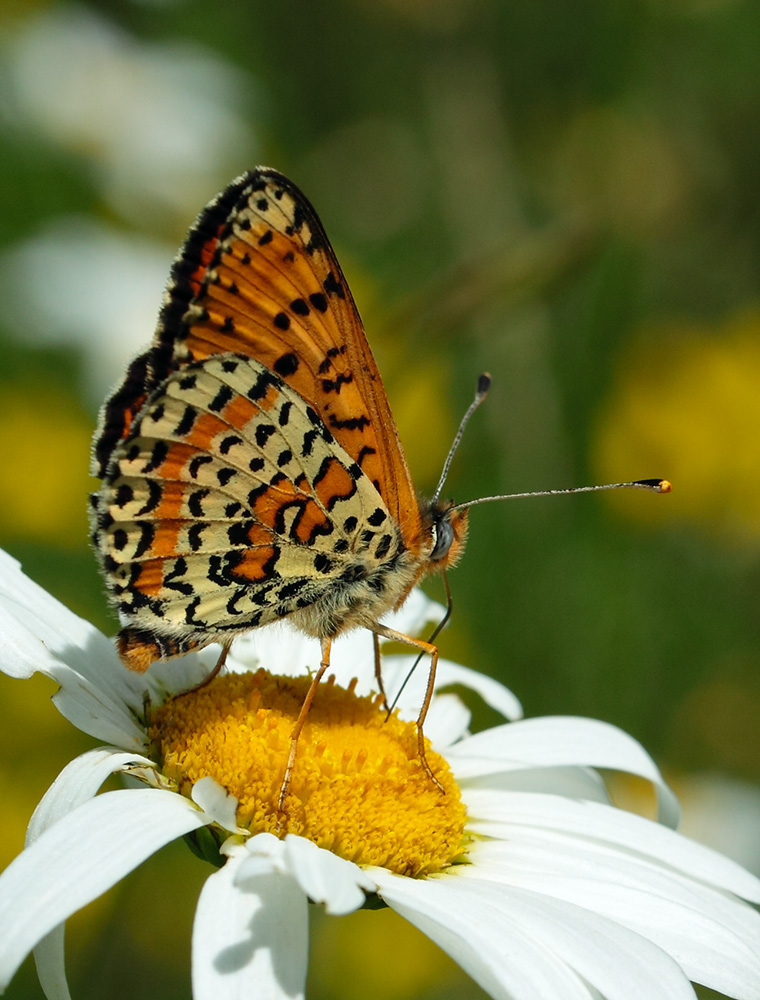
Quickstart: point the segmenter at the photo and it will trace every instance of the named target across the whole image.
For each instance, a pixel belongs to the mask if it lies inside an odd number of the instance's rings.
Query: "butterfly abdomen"
[[[348,567],[323,595],[309,607],[298,610],[291,615],[292,623],[307,634],[320,638],[333,638],[348,630],[361,627],[368,628],[404,601],[419,575],[418,560],[407,550],[399,548],[393,557],[382,562],[356,561]]]

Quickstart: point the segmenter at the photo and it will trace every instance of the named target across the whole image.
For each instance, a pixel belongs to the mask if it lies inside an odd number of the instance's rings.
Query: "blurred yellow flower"
[[[3,474],[0,478],[0,535],[6,544],[15,540],[47,542],[62,546],[82,547],[87,537],[87,495],[90,482],[88,475],[89,451],[94,423],[62,392],[41,387],[32,389],[28,385],[3,391],[3,405],[0,411],[0,454],[3,458]]]
[[[619,363],[617,381],[599,415],[593,452],[596,475],[607,481],[644,475],[664,476],[674,482],[674,494],[666,503],[642,504],[635,498],[607,494],[608,502],[635,519],[655,523],[682,521],[696,522],[707,530],[739,540],[760,538],[760,311],[745,311],[712,328],[674,324],[651,330],[629,347]]]

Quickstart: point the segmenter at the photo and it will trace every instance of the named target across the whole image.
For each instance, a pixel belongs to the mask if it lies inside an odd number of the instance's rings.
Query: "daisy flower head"
[[[437,690],[426,724],[428,761],[445,792],[433,785],[419,760],[414,722],[425,682],[424,671],[415,674],[389,720],[374,689],[372,638],[358,631],[334,643],[331,670],[335,678],[320,685],[300,739],[282,820],[277,801],[289,750],[289,738],[310,670],[318,666],[318,644],[281,626],[255,631],[234,644],[225,675],[189,694],[213,664],[214,650],[161,664],[142,677],[124,671],[109,640],[25,577],[15,560],[0,553],[0,669],[19,679],[40,671],[59,683],[55,705],[73,724],[105,744],[66,765],[33,814],[25,848],[0,877],[0,990],[32,949],[43,990],[50,1000],[69,997],[63,966],[63,922],[168,842],[184,835],[214,866],[200,893],[192,935],[193,1000],[303,997],[307,967],[309,902],[336,916],[378,903],[390,906],[449,953],[488,994],[500,1000],[622,1000],[694,997],[690,979],[741,1000],[760,1000],[760,918],[750,903],[760,902],[760,881],[726,858],[675,833],[677,806],[651,759],[635,741],[611,725],[587,719],[557,717],[522,720],[516,698],[498,683],[465,667],[440,660],[438,686],[465,685],[477,692],[509,721],[471,736],[467,709],[455,695]],[[621,770],[650,780],[659,793],[660,819],[656,823],[612,806],[597,769]],[[441,611],[417,591],[389,624],[414,634]],[[384,655],[383,675],[389,692],[397,690],[413,658]],[[116,772],[133,777],[129,787],[99,793],[104,780]]]

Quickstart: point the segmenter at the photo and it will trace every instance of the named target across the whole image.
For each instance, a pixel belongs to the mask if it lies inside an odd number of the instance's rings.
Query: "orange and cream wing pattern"
[[[96,455],[102,475],[112,447],[124,436],[149,395],[170,373],[191,362],[228,352],[248,354],[276,374],[314,408],[341,447],[357,463],[382,496],[407,545],[414,550],[420,546],[421,523],[415,492],[386,395],[350,290],[316,213],[299,189],[278,172],[261,167],[237,179],[201,213],[175,263],[152,349],[134,361],[125,381],[106,406]]]
[[[381,615],[397,605],[450,544],[447,526],[436,527],[440,512],[418,503],[381,380],[348,286],[316,214],[299,189],[276,171],[260,168],[238,178],[201,212],[174,263],[152,346],[132,362],[122,383],[105,403],[94,445],[93,469],[104,482],[92,499],[93,538],[110,595],[120,615],[119,652],[130,669],[145,670],[153,662],[219,640],[227,647],[236,634],[286,616],[310,635],[327,640],[355,626],[375,627]]]
[[[285,617],[367,577],[379,578],[392,571],[403,546],[399,531],[373,484],[335,439],[310,405],[277,375],[249,356],[229,353],[190,363],[172,374],[148,400],[112,456],[98,502],[100,546],[112,592],[123,620],[134,624],[122,638],[121,650],[139,670],[139,651],[154,660],[157,648],[166,656]],[[339,632],[342,623],[339,612],[327,627]]]

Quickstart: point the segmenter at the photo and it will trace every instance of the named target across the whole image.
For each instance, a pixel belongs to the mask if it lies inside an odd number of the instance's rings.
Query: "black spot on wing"
[[[246,394],[249,399],[255,402],[263,399],[266,395],[269,388],[273,386],[278,388],[281,384],[271,372],[263,370],[258,374],[254,383]]]
[[[208,405],[208,409],[213,412],[219,412],[230,402],[234,395],[234,391],[230,386],[223,384],[219,389],[212,401]]]
[[[159,440],[154,445],[151,452],[151,456],[149,460],[143,467],[141,471],[143,475],[154,471],[163,463],[167,456],[169,451],[169,446],[167,442]]]
[[[343,385],[351,383],[353,380],[353,375],[349,373],[348,376],[340,372],[335,379],[322,379],[322,390],[327,394],[334,393],[339,394]]]
[[[199,521],[191,525],[188,531],[188,543],[192,551],[196,552],[203,548],[204,543],[202,534],[208,525],[204,522]]]
[[[202,502],[210,492],[207,488],[194,490],[190,495],[188,499],[188,508],[193,517],[201,518],[204,517]]]
[[[227,455],[233,446],[243,443],[243,439],[237,435],[229,435],[224,438],[220,444],[219,448],[221,455]]]
[[[336,278],[334,272],[330,271],[323,283],[324,290],[329,295],[337,295],[340,299],[345,299],[345,291],[343,287]]]
[[[155,536],[155,526],[153,522],[147,521],[136,522],[136,526],[140,529],[141,535],[133,555],[133,559],[138,559],[143,556],[152,544]]]
[[[174,436],[183,437],[188,435],[192,428],[199,413],[194,407],[187,405],[181,419],[173,431]]]
[[[134,491],[131,485],[124,483],[120,483],[116,491],[114,498],[114,502],[118,507],[122,508],[134,499]],[[97,494],[92,494],[90,498],[91,506],[96,509],[97,499]]]
[[[391,546],[392,541],[392,537],[390,534],[386,534],[380,539],[375,552],[376,559],[383,559],[387,554]]]
[[[329,423],[332,428],[343,430],[362,430],[370,424],[369,418],[365,415],[341,420],[332,415],[329,417]]]
[[[163,491],[160,483],[155,480],[146,480],[148,491],[148,497],[145,503],[136,513],[137,516],[144,516],[157,508],[161,500]]]
[[[171,571],[164,576],[163,585],[184,595],[189,596],[193,594],[193,585],[181,579],[187,572],[187,562],[181,557],[175,561],[174,566]]]
[[[299,360],[295,353],[289,352],[280,356],[275,362],[273,367],[277,374],[284,378],[293,375],[297,370],[299,366]]]
[[[276,428],[271,424],[264,424],[260,423],[256,426],[255,433],[256,444],[261,448],[265,447],[268,440],[275,432]]]
[[[213,461],[212,457],[208,455],[197,455],[189,462],[188,470],[192,478],[197,478],[200,467]]]
[[[304,317],[310,314],[309,306],[303,298],[295,298],[289,305],[290,310],[297,315]]]
[[[360,467],[363,462],[367,457],[371,455],[376,454],[376,449],[372,447],[368,446],[363,446],[360,451],[357,457],[357,463]]]

